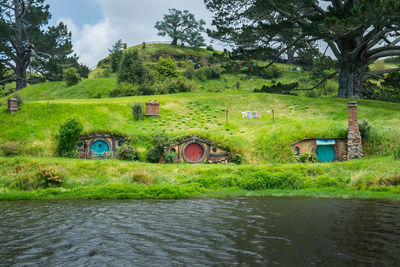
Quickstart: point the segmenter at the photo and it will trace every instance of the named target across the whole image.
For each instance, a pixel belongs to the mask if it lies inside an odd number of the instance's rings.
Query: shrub
[[[305,163],[313,163],[318,162],[318,159],[315,153],[304,153],[303,155],[298,158],[300,162]]]
[[[164,153],[163,157],[166,163],[174,163],[174,161],[175,163],[176,153],[172,151],[170,152],[168,151]]]
[[[191,65],[189,65],[183,73],[184,76],[190,79],[192,79],[194,75],[195,71],[193,66]]]
[[[274,93],[287,94],[291,94],[291,90],[292,91],[298,88],[299,84],[297,83],[283,84],[279,82],[277,84],[271,85],[272,86],[266,84],[261,87],[263,88],[259,89],[255,89],[254,92],[259,93],[263,92],[264,93]]]
[[[132,96],[138,95],[138,90],[130,84],[122,83],[120,84],[109,92],[109,96],[113,98],[119,97]]]
[[[150,79],[151,76],[149,70],[145,66],[142,59],[138,55],[138,50],[128,50],[123,54],[120,65],[118,71],[118,83],[125,82],[132,84],[141,84],[145,81]]]
[[[177,70],[176,63],[173,59],[169,58],[167,59],[160,59],[158,63],[156,64],[155,69],[159,75],[165,78],[171,78],[178,77],[179,73]]]
[[[19,94],[17,93],[12,96],[12,97],[18,100],[18,108],[22,107],[24,102],[22,96]]]
[[[15,189],[27,191],[36,189],[40,186],[39,185],[38,177],[30,174],[21,173],[19,174],[18,174],[11,186],[13,188],[17,188]]]
[[[143,116],[143,104],[141,103],[135,103],[132,107],[132,113],[135,120],[140,120]]]
[[[156,163],[160,162],[162,156],[164,156],[164,152],[165,148],[169,145],[170,141],[170,138],[164,133],[160,133],[158,134],[152,135],[152,138],[153,148],[150,149],[147,154],[147,160],[152,163]]]
[[[59,135],[59,147],[58,145],[59,152],[61,156],[67,155],[68,156],[73,156],[73,153],[76,149],[76,145],[80,135],[83,129],[81,122],[75,119],[70,119],[60,126]]]
[[[137,170],[135,170],[132,176],[131,181],[131,182],[139,184],[150,185],[154,183],[154,177],[149,173],[145,170],[141,169]]]
[[[39,185],[46,188],[52,186],[58,186],[62,184],[64,179],[64,175],[61,172],[61,170],[54,169],[52,168],[43,168],[39,165],[38,181]]]
[[[210,78],[215,79],[219,79],[224,70],[222,67],[214,65],[214,66],[209,67],[211,71],[211,73]]]
[[[212,45],[210,43],[209,47],[208,45],[206,49],[209,51],[214,51],[214,49]]]
[[[156,86],[149,83],[143,83],[143,84],[139,86],[138,90],[139,90],[140,95],[153,95],[157,93],[157,89],[156,91],[155,88]]]
[[[155,148],[151,148],[147,153],[147,161],[151,163],[158,163],[160,160],[161,156],[159,150],[158,150]]]
[[[400,160],[400,146],[394,149],[394,159],[399,160]]]
[[[76,69],[71,67],[72,68],[65,69],[63,72],[63,77],[64,81],[66,81],[67,86],[71,86],[76,84],[78,83],[80,79],[80,75],[78,73]]]
[[[369,137],[370,129],[371,131],[371,126],[367,120],[365,119],[363,119],[359,124],[359,126],[360,134],[362,138],[367,138]]]
[[[4,143],[1,147],[2,152],[4,156],[15,156],[19,154],[20,150],[20,143],[16,141],[9,141],[11,142]]]
[[[231,161],[236,164],[240,165],[241,164],[243,160],[242,155],[238,154],[237,154],[233,157],[232,157]]]
[[[117,158],[123,160],[131,161],[135,161],[139,160],[139,154],[134,148],[129,145],[123,145],[125,146],[120,147],[117,152]]]
[[[208,67],[201,67],[197,69],[196,69],[194,73],[194,77],[195,77],[201,81],[205,81],[211,78],[212,72],[210,68]]]

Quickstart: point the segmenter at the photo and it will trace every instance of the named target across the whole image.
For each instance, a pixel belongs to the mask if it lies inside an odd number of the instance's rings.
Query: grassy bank
[[[73,198],[88,199],[119,199],[132,198],[136,199],[149,198],[155,199],[242,196],[262,196],[266,195],[285,196],[338,197],[349,198],[375,198],[400,200],[400,162],[388,157],[327,164],[282,164],[260,165],[202,165],[178,164],[166,165],[125,162],[116,160],[84,160],[53,158],[14,157],[16,158],[0,158],[0,200],[35,199],[69,199]],[[50,186],[46,188],[39,181],[39,166],[61,174],[63,182],[57,186]]]
[[[136,149],[144,155],[151,145],[150,137],[153,133],[164,131],[173,137],[180,137],[192,134],[198,134],[224,146],[232,148],[244,155],[246,162],[251,164],[293,162],[291,144],[305,138],[318,138],[347,137],[347,99],[313,99],[304,97],[268,94],[230,93],[184,93],[173,95],[150,96],[160,102],[160,118],[145,118],[139,121],[132,119],[131,104],[138,102],[145,103],[150,97],[146,96],[109,99],[53,100],[47,106],[47,101],[27,102],[18,113],[11,115],[6,112],[6,107],[0,107],[0,145],[6,147],[12,142],[18,142],[18,155],[45,156],[52,156],[56,154],[57,138],[60,124],[72,117],[79,119],[84,124],[84,133],[107,132],[133,137]],[[358,116],[360,120],[366,117],[372,126],[370,137],[364,141],[365,156],[387,156],[392,154],[400,139],[400,104],[361,100],[359,104]],[[262,119],[245,120],[240,113],[247,110],[262,111]],[[275,123],[266,111],[275,110]],[[228,108],[230,121],[226,124],[226,112]]]

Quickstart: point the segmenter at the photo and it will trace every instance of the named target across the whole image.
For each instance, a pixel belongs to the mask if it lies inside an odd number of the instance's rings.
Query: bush
[[[160,59],[158,63],[156,64],[155,69],[160,76],[166,78],[171,78],[178,77],[179,73],[177,70],[176,63],[173,59],[169,58],[167,59]]]
[[[140,120],[143,116],[143,104],[141,103],[135,103],[132,107],[132,113],[135,120]]]
[[[305,163],[313,163],[318,162],[318,159],[315,153],[304,153],[303,155],[298,158],[300,162]]]
[[[211,74],[210,78],[213,79],[219,79],[224,70],[222,67],[214,65],[210,67],[211,73]]]
[[[155,148],[151,148],[147,153],[147,161],[151,163],[158,163],[160,160],[161,156],[159,150]]]
[[[168,152],[165,152],[163,157],[166,163],[173,163],[175,162],[176,154],[176,153],[172,151],[170,152],[166,151]]]
[[[19,154],[20,150],[20,143],[16,141],[11,141],[6,143],[2,145],[1,144],[1,149],[4,156],[15,156]]]
[[[394,159],[399,160],[400,160],[400,146],[394,149]]]
[[[139,154],[134,148],[129,145],[125,145],[121,147],[120,147],[117,152],[117,158],[122,160],[131,161],[138,161],[139,159]]]
[[[150,149],[147,154],[147,160],[152,163],[158,163],[164,155],[164,152],[165,148],[169,146],[170,142],[170,138],[164,133],[160,133],[158,134],[152,135],[152,138],[153,148]]]
[[[58,149],[61,156],[62,156],[66,155],[71,157],[75,153],[73,153],[76,149],[76,145],[80,135],[83,129],[81,122],[75,119],[70,119],[60,126],[59,135],[59,144]]]
[[[211,78],[212,72],[210,68],[208,67],[201,67],[194,71],[194,77],[195,77],[201,81],[205,81]]]
[[[18,108],[22,107],[24,103],[23,99],[21,95],[17,93],[15,93],[12,97],[18,100]]]
[[[143,84],[139,86],[138,90],[139,90],[140,95],[152,95],[157,94],[157,91],[155,89],[156,86],[149,83],[143,83]]]
[[[154,183],[154,177],[149,173],[146,170],[140,169],[134,172],[131,179],[131,182],[139,184],[150,185]]]
[[[212,45],[210,43],[209,47],[208,45],[206,49],[209,51],[214,51],[214,49]]]
[[[254,92],[257,93],[263,92],[264,93],[272,93],[289,94],[293,94],[290,92],[298,88],[299,84],[297,83],[283,84],[279,82],[277,84],[271,85],[272,86],[266,84],[261,87],[263,88],[259,89],[255,89]]]
[[[40,186],[39,185],[38,177],[30,174],[25,174],[19,173],[21,174],[18,174],[11,186],[11,187],[16,189],[21,190],[27,191],[36,189]]]
[[[190,79],[192,79],[194,76],[195,71],[193,66],[191,65],[189,65],[183,73],[184,76]]]
[[[124,82],[132,84],[141,84],[145,81],[152,79],[149,70],[145,66],[142,59],[138,55],[138,50],[128,50],[123,54],[120,65],[118,71],[118,83]]]
[[[138,95],[138,89],[129,84],[121,83],[123,84],[121,84],[114,88],[109,92],[109,97],[115,98],[118,97],[133,96]]]
[[[51,168],[42,168],[39,164],[38,182],[40,187],[41,186],[46,188],[49,187],[54,186],[58,186],[62,184],[64,179],[64,175],[62,174],[60,170],[55,169]]]
[[[80,79],[80,76],[75,68],[68,68],[63,71],[63,78],[66,83],[68,87],[74,85],[78,83]]]
[[[367,120],[365,119],[363,119],[359,124],[359,128],[361,137],[364,138],[368,138],[370,133],[371,127],[371,126]]]

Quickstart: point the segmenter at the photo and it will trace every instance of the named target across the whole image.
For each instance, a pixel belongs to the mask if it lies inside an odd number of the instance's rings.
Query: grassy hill
[[[56,100],[49,101],[49,110],[47,114],[47,101],[27,102],[17,114],[11,115],[6,112],[6,107],[0,107],[0,143],[5,144],[13,140],[20,142],[21,154],[50,156],[56,153],[57,135],[60,124],[72,116],[83,122],[85,133],[100,132],[109,132],[135,137],[137,148],[144,153],[150,147],[150,137],[152,133],[163,131],[173,136],[178,137],[196,133],[237,150],[244,155],[248,163],[292,162],[291,144],[304,138],[319,137],[345,137],[347,132],[347,99],[316,99],[294,96],[233,92],[231,93],[184,93],[172,95],[144,96],[108,99]],[[368,120],[372,125],[371,138],[365,144],[367,156],[389,155],[400,139],[400,105],[375,101],[359,101],[359,118]],[[131,105],[137,102],[145,103],[149,99],[157,99],[160,103],[160,117],[134,121],[131,112]],[[245,120],[240,113],[247,110],[262,112],[262,119]],[[271,115],[265,111],[275,109],[275,124],[273,124]],[[226,108],[229,112],[229,122],[226,124]]]

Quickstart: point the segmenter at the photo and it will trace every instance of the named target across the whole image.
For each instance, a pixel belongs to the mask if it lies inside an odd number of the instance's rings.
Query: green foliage
[[[142,59],[138,55],[138,50],[126,50],[123,54],[119,68],[118,73],[118,82],[120,83],[124,82],[132,84],[141,84],[145,81],[151,79],[150,73],[144,64]]]
[[[359,129],[361,137],[364,138],[368,139],[370,134],[371,126],[371,124],[367,121],[369,120],[364,119],[357,125],[359,125]]]
[[[398,146],[398,147],[394,149],[393,153],[394,159],[399,160],[400,160],[400,146]]]
[[[164,152],[169,145],[171,141],[170,137],[164,133],[159,133],[157,134],[152,135],[152,143],[153,147],[148,151],[147,156],[147,160],[152,163],[159,163],[164,155]]]
[[[212,45],[210,45],[212,44],[208,45],[206,49],[209,51],[214,51],[214,49]]]
[[[39,186],[39,184],[38,177],[32,174],[27,174],[23,173],[25,174],[18,174],[14,180],[11,186],[11,188],[14,188],[19,190],[26,191],[37,189]]]
[[[188,67],[186,69],[183,73],[184,76],[190,79],[192,79],[194,77],[195,71],[194,67],[192,65],[188,65]]]
[[[53,168],[47,167],[49,168],[42,168],[39,164],[38,182],[39,186],[43,187],[45,188],[54,186],[58,186],[62,184],[64,180],[64,176],[60,169],[58,170]]]
[[[175,159],[177,154],[176,153],[172,151],[170,152],[171,151],[168,151],[164,152],[164,153],[163,157],[166,163],[174,163]]]
[[[121,62],[123,55],[124,44],[123,44],[121,39],[117,40],[110,50],[109,51],[111,59],[111,66],[112,70],[114,73],[117,72]]]
[[[59,135],[59,141],[58,150],[60,155],[63,156],[74,156],[73,153],[76,149],[76,145],[83,129],[81,122],[75,119],[70,119],[60,126]]]
[[[134,183],[146,185],[148,186],[154,184],[154,176],[145,170],[141,169],[134,171],[131,178],[131,182]]]
[[[400,87],[394,87],[396,83],[396,79],[397,79],[396,75],[393,75],[393,80],[391,77],[386,83],[382,81],[382,86],[380,86],[376,83],[369,81],[365,82],[364,85],[364,98],[391,102],[395,102],[400,103]],[[388,86],[388,87],[383,86],[384,84]]]
[[[117,158],[122,160],[131,161],[138,161],[139,159],[139,154],[134,148],[131,144],[127,144],[129,145],[125,145],[119,148],[117,152]]]
[[[243,67],[241,71],[246,74],[252,76],[258,76],[264,79],[276,79],[282,76],[282,72],[279,70],[277,66],[273,65],[269,66],[268,68],[256,66],[248,67]]]
[[[167,59],[160,59],[158,63],[156,64],[155,69],[160,76],[164,78],[171,78],[178,77],[179,73],[176,66],[176,62],[173,59],[169,58]]]
[[[264,84],[261,89],[254,89],[254,92],[257,93],[272,93],[287,94],[291,94],[293,90],[297,89],[299,85],[298,83],[283,84],[280,82],[276,83],[278,84],[268,85]]]
[[[169,9],[169,14],[163,15],[163,21],[156,22],[155,27],[158,31],[158,36],[165,36],[167,35],[173,39],[171,45],[177,45],[178,40],[184,43],[186,43],[191,46],[198,47],[205,45],[203,36],[201,34],[204,30],[205,21],[201,20],[197,21],[192,13],[187,10],[182,11],[174,9]]]
[[[140,120],[143,116],[143,104],[141,103],[134,103],[136,104],[132,105],[132,114],[135,120]]]
[[[189,92],[192,90],[193,86],[189,83],[184,80],[186,79],[180,78],[177,78],[173,79],[169,79],[155,85],[158,89],[160,94],[171,94],[183,92]]]
[[[18,108],[21,108],[23,106],[24,102],[23,98],[20,94],[16,93],[12,95],[12,97],[17,99],[18,101]]]
[[[315,153],[305,153],[299,157],[299,162],[304,163],[314,163],[318,162],[318,159]]]
[[[139,94],[139,90],[130,84],[124,83],[120,83],[109,92],[109,97],[114,98],[119,97],[134,96]]]
[[[2,144],[0,144],[0,148],[4,156],[15,156],[19,154],[20,152],[20,143],[16,141],[10,141]]]
[[[80,79],[80,75],[79,74],[75,68],[68,68],[63,71],[63,77],[64,81],[66,81],[67,86],[72,86],[78,83]]]
[[[194,78],[195,77],[201,81],[205,81],[211,78],[212,74],[212,72],[211,68],[207,67],[206,65],[195,70],[194,74]]]

